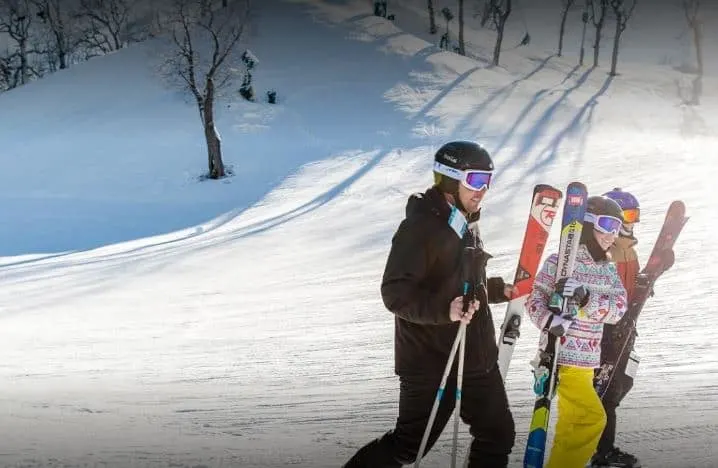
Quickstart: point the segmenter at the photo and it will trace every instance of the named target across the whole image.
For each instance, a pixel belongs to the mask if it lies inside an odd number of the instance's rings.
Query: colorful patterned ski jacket
[[[579,310],[567,333],[561,339],[558,360],[559,365],[587,368],[600,368],[601,345],[604,323],[616,323],[626,313],[626,291],[618,274],[615,263],[609,261],[599,262],[594,261],[586,246],[582,244],[579,248],[572,277],[586,286],[590,293],[588,305]],[[549,299],[554,290],[554,280],[556,275],[558,254],[552,254],[544,263],[535,280],[533,288],[526,305],[528,315],[535,326],[542,330],[552,313],[548,307]]]

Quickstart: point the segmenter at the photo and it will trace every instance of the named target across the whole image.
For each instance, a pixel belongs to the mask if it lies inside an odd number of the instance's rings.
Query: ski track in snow
[[[320,131],[338,115],[291,107],[293,99],[311,101],[323,88],[304,82],[283,107],[271,113],[252,109],[226,118],[240,134],[270,129],[275,118],[314,155],[248,208],[181,231],[78,252],[0,258],[0,380],[0,465],[16,467],[62,466],[143,467],[337,467],[358,448],[394,426],[398,401],[398,380],[393,374],[393,319],[380,301],[379,284],[391,237],[402,216],[407,195],[429,185],[431,162],[427,156],[446,136],[480,137],[496,153],[497,179],[482,212],[482,235],[491,254],[490,273],[512,279],[533,184],[546,181],[564,190],[570,180],[583,180],[592,192],[623,184],[644,199],[638,255],[645,262],[673,193],[685,201],[690,218],[676,246],[676,264],[659,282],[641,317],[637,350],[642,359],[634,388],[618,410],[618,445],[642,458],[644,468],[718,467],[718,329],[713,308],[718,272],[709,262],[718,256],[714,199],[718,143],[713,132],[715,99],[706,83],[702,110],[676,107],[672,78],[661,71],[647,80],[607,80],[603,73],[572,70],[571,62],[542,57],[532,61],[506,52],[506,68],[486,69],[483,64],[433,50],[428,44],[366,14],[366,2],[296,2],[294,8],[311,5],[319,20],[343,24],[309,26],[289,13],[274,26],[313,31],[295,40],[308,54],[273,67],[264,58],[257,72],[273,79],[285,70],[307,69],[321,78],[322,45],[338,56],[345,47],[336,34],[345,35],[358,61],[402,64],[395,74],[376,75],[379,101],[346,100],[347,90],[366,82],[356,77],[359,68],[348,64],[326,94],[357,126],[381,115],[380,133],[369,125],[358,134]],[[521,465],[533,402],[529,362],[539,339],[536,329],[525,319],[506,383],[518,432],[510,466]],[[422,465],[429,468],[449,465],[452,429],[450,424]],[[506,308],[493,306],[494,324],[500,325]],[[553,229],[547,252],[556,251],[558,231]],[[462,425],[460,454],[470,439]],[[121,187],[134,194],[142,182]],[[371,136],[381,144],[356,143]],[[392,54],[418,62],[398,62]],[[625,64],[626,76],[639,76]],[[402,117],[395,128],[386,123]]]

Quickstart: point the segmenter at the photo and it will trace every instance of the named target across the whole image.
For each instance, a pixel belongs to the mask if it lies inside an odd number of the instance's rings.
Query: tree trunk
[[[437,30],[437,28],[435,18],[435,13],[434,9],[433,0],[428,0],[428,8],[430,24],[430,34],[436,34]]]
[[[68,65],[67,61],[68,53],[66,46],[66,38],[62,28],[62,24],[59,25],[58,30],[55,34],[56,38],[57,56],[59,63],[59,69],[66,69]]]
[[[203,120],[205,136],[208,150],[208,161],[209,177],[213,179],[218,179],[224,177],[225,172],[221,154],[221,144],[219,136],[216,130],[213,115],[214,93],[214,84],[212,78],[208,78],[206,83],[204,104],[203,113]]]
[[[27,38],[22,38],[19,42],[20,55],[21,67],[21,84],[25,85],[25,84],[29,83],[29,68],[27,46]]]
[[[504,29],[505,21],[501,21],[501,23],[497,27],[497,37],[493,54],[493,62],[492,62],[494,66],[498,66],[499,64],[501,50],[502,40],[503,42]]]
[[[698,72],[699,75],[703,75],[704,65],[703,60],[702,37],[702,26],[698,19],[696,19],[693,26],[694,40],[696,51],[696,53]]]
[[[574,1],[569,1],[563,10],[560,25],[558,51],[557,55],[560,57],[562,56],[563,42],[568,11],[573,2]]]
[[[623,31],[623,26],[625,19],[620,13],[616,18],[616,27],[614,41],[613,46],[611,68],[610,73],[611,77],[616,75],[617,62],[619,53],[620,41],[621,35]]]
[[[599,58],[600,52],[600,45],[602,37],[602,29],[604,25],[608,0],[599,0],[601,5],[600,10],[600,18],[597,24],[594,17],[595,30],[594,51],[594,60],[593,67],[598,67]]]
[[[464,0],[459,0],[458,9],[459,7],[459,54],[465,57],[466,53],[465,51],[464,30]]]
[[[594,50],[593,67],[598,67],[599,58],[602,27],[602,21],[595,29]]]
[[[701,100],[702,92],[702,74],[697,76],[693,79],[692,86],[691,103],[694,105],[699,105]]]
[[[582,36],[580,50],[579,62],[579,66],[583,66],[585,57],[585,43],[587,28],[588,18],[588,14],[587,10],[588,2],[586,8],[582,16],[583,27],[582,32]]]
[[[495,21],[497,29],[497,37],[492,62],[494,66],[498,66],[499,64],[501,49],[505,28],[506,22],[512,11],[512,0],[505,0],[505,10],[502,12],[495,10],[492,14],[498,17],[498,21]],[[500,9],[500,3],[498,0],[493,4],[493,8]]]

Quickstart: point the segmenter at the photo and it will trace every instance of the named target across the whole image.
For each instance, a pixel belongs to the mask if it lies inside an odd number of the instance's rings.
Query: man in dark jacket
[[[395,316],[395,371],[400,379],[399,414],[395,428],[361,448],[346,464],[344,468],[397,468],[415,461],[445,367],[461,322],[467,324],[460,417],[469,425],[472,438],[468,467],[506,467],[515,437],[514,425],[502,379],[497,366],[497,345],[489,304],[508,301],[513,288],[498,277],[487,279],[485,267],[490,255],[484,252],[477,225],[481,201],[489,188],[494,166],[486,150],[473,142],[457,141],[445,144],[436,152],[434,165],[435,185],[422,194],[414,194],[408,200],[405,217],[395,233],[383,276],[381,291],[384,304]],[[464,247],[474,247],[479,254],[475,267],[478,273],[478,300],[470,306],[468,312],[462,312],[461,258]],[[451,417],[455,403],[458,352],[423,455],[431,449]]]

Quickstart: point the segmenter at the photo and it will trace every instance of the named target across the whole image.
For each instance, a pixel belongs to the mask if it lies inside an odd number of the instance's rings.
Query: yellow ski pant
[[[584,368],[561,366],[558,371],[559,382],[557,387],[558,411],[553,445],[546,468],[584,468],[594,453],[606,423],[606,415],[601,402],[593,386],[594,369]]]

